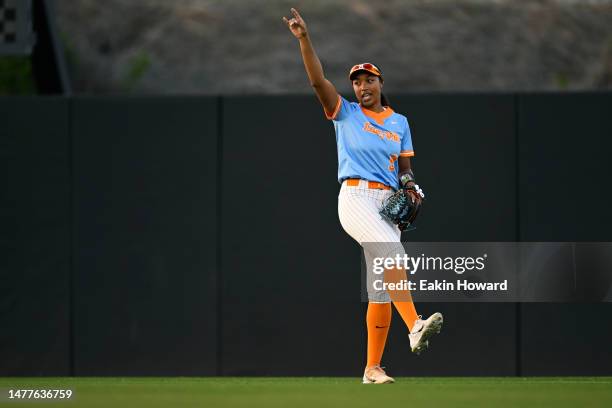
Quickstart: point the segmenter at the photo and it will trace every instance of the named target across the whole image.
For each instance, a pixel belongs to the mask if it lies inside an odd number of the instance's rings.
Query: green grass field
[[[0,378],[0,407],[103,407],[107,408],[172,407],[182,408],[191,407],[211,408],[222,407],[281,407],[285,408],[316,407],[408,407],[413,408],[464,407],[469,408],[492,407],[572,407],[612,407],[612,377],[508,378],[396,378],[397,383],[389,385],[361,385],[358,378],[178,378]],[[62,402],[38,401],[26,403],[7,399],[7,393],[10,388],[33,389],[73,389],[74,399]]]

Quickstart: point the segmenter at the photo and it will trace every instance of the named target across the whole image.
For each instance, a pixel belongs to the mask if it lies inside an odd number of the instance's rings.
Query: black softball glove
[[[412,185],[414,186],[401,188],[382,202],[383,204],[379,212],[382,217],[398,225],[398,228],[403,231],[411,227],[419,212],[424,194],[417,184]]]

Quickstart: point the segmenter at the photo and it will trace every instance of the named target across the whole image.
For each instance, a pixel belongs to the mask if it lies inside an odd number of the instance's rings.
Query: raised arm
[[[283,19],[294,36],[299,40],[301,53],[305,67],[310,83],[316,94],[326,113],[331,114],[336,108],[338,101],[338,94],[333,84],[325,78],[321,63],[315,51],[309,36],[305,22],[296,9],[292,8],[291,12],[294,18],[288,19],[284,16]]]

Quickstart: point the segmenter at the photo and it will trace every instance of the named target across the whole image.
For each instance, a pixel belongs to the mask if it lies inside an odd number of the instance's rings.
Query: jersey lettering
[[[364,125],[364,130],[371,133],[378,135],[382,141],[385,137],[387,140],[391,140],[398,143],[400,142],[400,138],[398,134],[394,132],[382,130],[375,127],[368,121],[366,121]]]

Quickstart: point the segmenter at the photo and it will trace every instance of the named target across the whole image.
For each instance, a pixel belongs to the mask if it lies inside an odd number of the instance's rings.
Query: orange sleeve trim
[[[334,110],[332,114],[331,115],[326,112],[324,108],[324,111],[327,119],[332,120],[334,120],[336,117],[340,109],[341,105],[341,97],[342,96],[338,95],[338,101]]]
[[[415,155],[414,152],[415,151],[409,150],[405,151],[400,152],[400,157],[411,157]]]

